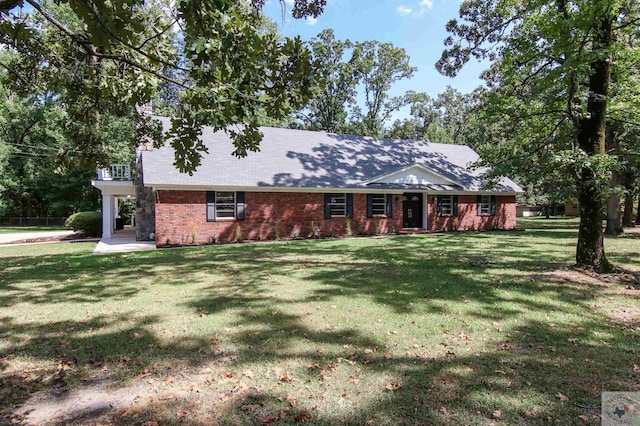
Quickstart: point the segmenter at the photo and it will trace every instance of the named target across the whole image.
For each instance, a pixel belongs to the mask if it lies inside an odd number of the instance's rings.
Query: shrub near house
[[[94,211],[86,211],[84,212],[79,212],[69,216],[65,222],[65,226],[88,237],[99,237],[102,232],[102,216],[100,212]]]

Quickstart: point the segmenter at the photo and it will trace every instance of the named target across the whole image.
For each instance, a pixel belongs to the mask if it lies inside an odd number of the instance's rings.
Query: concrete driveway
[[[0,244],[4,244],[31,239],[35,239],[51,237],[63,237],[68,236],[73,234],[73,231],[69,230],[62,231],[52,231],[30,232],[10,233],[4,234],[0,233]]]

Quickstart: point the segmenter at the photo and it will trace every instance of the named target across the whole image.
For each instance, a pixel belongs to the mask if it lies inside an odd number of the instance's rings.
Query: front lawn
[[[0,247],[0,413],[0,423],[24,421],[38,424],[58,417],[60,422],[127,424],[290,424],[310,421],[316,424],[599,424],[601,391],[640,391],[640,239],[638,234],[605,240],[609,259],[626,271],[601,278],[572,268],[577,229],[547,226],[515,232],[451,233],[430,235],[225,245],[98,256],[89,254],[94,244],[38,246],[39,253],[16,252],[17,248]]]

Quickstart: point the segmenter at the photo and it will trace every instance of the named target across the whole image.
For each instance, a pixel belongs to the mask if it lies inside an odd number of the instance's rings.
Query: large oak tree
[[[460,7],[461,21],[450,21],[446,29],[453,34],[445,41],[446,49],[436,67],[445,75],[455,75],[471,57],[494,61],[491,70],[485,74],[485,79],[499,101],[500,114],[516,114],[520,124],[513,127],[513,141],[527,141],[531,150],[548,145],[549,140],[558,140],[557,153],[572,163],[577,179],[581,214],[576,255],[576,265],[604,272],[613,269],[605,255],[602,225],[605,201],[608,190],[612,160],[605,151],[605,139],[613,69],[616,73],[616,84],[625,86],[633,69],[637,65],[640,15],[638,2],[634,0],[466,0]],[[504,157],[523,149],[508,141],[500,149]],[[549,137],[532,131],[541,124]],[[513,100],[515,107],[509,112],[509,99]],[[627,85],[623,90],[632,91],[638,88]],[[566,138],[556,138],[561,132],[566,132]]]

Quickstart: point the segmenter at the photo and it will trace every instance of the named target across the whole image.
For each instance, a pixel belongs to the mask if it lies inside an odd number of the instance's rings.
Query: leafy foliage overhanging
[[[261,31],[261,11],[264,0],[241,1],[229,0],[210,1],[194,0],[167,1],[113,0],[106,2],[87,0],[50,1],[46,0],[2,0],[0,4],[0,45],[18,54],[0,63],[11,77],[6,83],[24,94],[40,93],[46,90],[56,93],[68,116],[68,132],[78,144],[77,148],[91,158],[104,163],[103,142],[95,130],[105,114],[127,115],[137,106],[149,102],[160,80],[181,88],[179,111],[168,134],[176,151],[175,167],[190,174],[197,168],[206,149],[197,139],[204,124],[229,133],[234,143],[234,155],[241,156],[258,149],[261,136],[258,130],[259,110],[276,119],[284,118],[295,108],[302,106],[309,95],[315,72],[310,54],[299,38],[282,38],[272,31]],[[295,0],[293,17],[317,16],[322,10],[326,0]],[[141,131],[137,140],[151,136],[159,142],[162,133],[149,126],[149,118],[139,117]],[[174,41],[179,32],[183,46],[185,60],[180,60]],[[21,13],[26,5],[33,11],[28,14]]]

